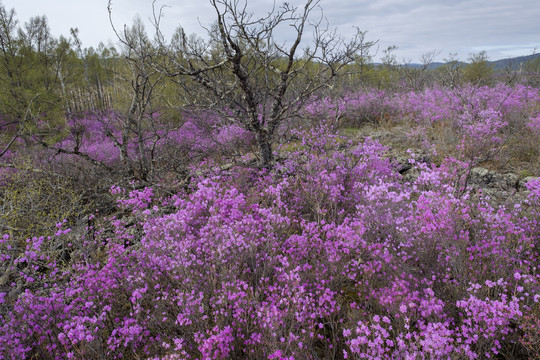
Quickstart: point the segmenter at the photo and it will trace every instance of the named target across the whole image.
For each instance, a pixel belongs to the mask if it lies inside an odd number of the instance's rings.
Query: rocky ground
[[[538,177],[533,175],[527,168],[535,168],[534,164],[514,162],[508,162],[503,164],[492,161],[472,167],[468,174],[467,186],[475,192],[480,191],[491,198],[495,203],[504,203],[525,198],[528,193],[525,186],[527,182]],[[397,169],[405,181],[413,181],[421,174],[417,166],[408,162],[413,152],[418,162],[438,164],[443,156],[434,156],[419,146],[417,139],[413,139],[409,136],[407,127],[395,127],[391,128],[373,127],[369,125],[354,131],[348,130],[344,132],[360,141],[368,137],[376,140],[389,147],[388,156],[398,164]]]

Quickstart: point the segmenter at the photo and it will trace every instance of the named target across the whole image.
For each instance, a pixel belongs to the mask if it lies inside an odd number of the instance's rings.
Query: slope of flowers
[[[410,129],[411,139],[416,139],[419,145],[437,149],[441,154],[453,156],[463,161],[476,164],[490,160],[498,156],[501,163],[513,158],[525,158],[530,162],[535,162],[540,149],[537,145],[540,141],[540,128],[538,123],[540,96],[538,89],[521,85],[511,86],[499,83],[494,87],[466,85],[457,88],[433,87],[417,92],[396,93],[374,90],[351,93],[335,99],[329,98],[315,99],[305,107],[305,114],[316,119],[333,119],[342,126],[357,126],[366,122],[377,124],[392,123],[405,123]]]
[[[536,106],[540,100],[538,89],[522,85],[509,86],[503,83],[498,83],[495,87],[476,86],[468,84],[458,88],[432,87],[418,92],[392,93],[382,90],[371,89],[354,93],[349,93],[336,99],[330,98],[315,99],[305,107],[306,115],[329,119],[343,117],[362,119],[370,119],[378,122],[384,118],[410,116],[419,124],[433,124],[445,121],[450,122],[455,121],[465,114],[473,116],[487,110],[496,111],[507,121],[519,114],[523,116],[529,116],[531,110],[538,114],[539,110]]]
[[[481,195],[454,196],[459,162],[450,159],[438,167],[420,163],[421,175],[412,183],[404,182],[384,153],[386,149],[371,138],[355,147],[323,127],[309,133],[298,133],[297,150],[270,172],[236,167],[224,173],[208,165],[186,190],[166,199],[158,199],[151,188],[130,192],[117,187],[110,189],[129,216],[110,218],[105,224],[91,224],[78,246],[60,224],[55,240],[64,239],[74,247],[69,268],[45,252],[47,239],[29,239],[26,249],[12,249],[9,236],[2,237],[0,257],[20,273],[20,296],[0,292],[4,312],[0,313],[0,355],[6,358],[79,359],[352,359],[521,358],[534,354],[540,313],[538,242],[540,235],[540,181],[529,181],[527,200],[494,209]]]
[[[511,87],[500,82],[495,87],[466,85],[460,88],[451,89],[438,87],[430,88],[418,93],[410,92],[400,96],[400,107],[402,112],[413,114],[415,120],[421,123],[436,123],[442,121],[450,121],[458,118],[464,114],[474,115],[487,110],[497,111],[501,117],[508,121],[515,118],[517,114],[526,115],[540,100],[540,95],[537,89],[521,85]]]

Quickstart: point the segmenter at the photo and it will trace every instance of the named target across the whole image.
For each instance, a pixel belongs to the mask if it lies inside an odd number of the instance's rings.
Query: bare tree
[[[357,59],[358,54],[374,44],[364,42],[364,33],[358,30],[348,42],[335,31],[330,31],[321,10],[317,16],[312,16],[319,8],[319,0],[307,0],[303,8],[296,8],[287,3],[272,8],[266,15],[259,17],[248,11],[247,2],[239,0],[209,0],[217,19],[215,24],[207,29],[208,39],[204,40],[195,36],[187,36],[180,27],[170,43],[166,44],[159,28],[160,11],[155,17],[158,42],[163,53],[155,67],[171,78],[176,78],[189,105],[193,107],[212,110],[230,121],[235,122],[254,134],[257,143],[260,166],[270,167],[274,161],[272,147],[276,131],[285,119],[292,118],[310,97],[324,88],[331,86],[333,80],[349,71],[348,65]],[[277,42],[277,32],[288,30],[291,41]],[[300,48],[309,28],[313,31],[310,47]]]
[[[128,85],[127,95],[128,99],[128,104],[121,121],[121,134],[119,138],[109,130],[106,134],[120,150],[120,158],[126,175],[135,176],[146,181],[152,170],[155,147],[162,136],[152,118],[152,114],[156,109],[156,100],[159,96],[163,83],[164,75],[156,70],[152,65],[155,61],[156,51],[154,44],[148,36],[141,19],[136,18],[132,27],[125,26],[122,32],[117,31],[112,20],[112,10],[110,0],[108,8],[111,24],[122,46],[122,56],[127,66],[127,73],[117,72],[117,78]],[[132,161],[128,149],[130,142],[134,142],[136,146],[136,161]]]
[[[431,50],[433,51],[426,52],[421,55],[421,64],[416,65],[412,64],[412,61],[403,61],[403,65],[401,67],[401,71],[404,78],[409,88],[414,91],[418,91],[423,89],[429,81],[431,67],[433,63],[435,58],[440,54],[440,51]]]
[[[443,85],[448,86],[452,88],[456,88],[462,84],[464,80],[464,68],[465,64],[457,58],[457,54],[453,54],[451,53],[447,59],[444,59],[445,64],[439,68],[437,72],[440,74],[440,81]]]

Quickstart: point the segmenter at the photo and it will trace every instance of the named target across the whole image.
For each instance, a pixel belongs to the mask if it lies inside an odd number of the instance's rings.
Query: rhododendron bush
[[[496,207],[480,192],[456,192],[459,161],[450,158],[439,166],[419,163],[420,177],[406,182],[386,154],[387,148],[371,138],[355,145],[322,125],[313,130],[295,133],[299,143],[271,171],[238,166],[224,171],[209,162],[200,164],[189,186],[173,195],[161,197],[149,186],[135,191],[116,186],[109,191],[117,200],[117,212],[104,218],[91,217],[84,235],[76,237],[60,223],[54,237],[28,239],[26,248],[14,247],[15,241],[5,234],[0,243],[0,256],[16,275],[10,289],[1,291],[0,353],[4,358],[83,359],[351,359],[522,358],[533,355],[538,342],[539,301],[538,242],[540,235],[540,180],[528,181],[526,197]],[[66,242],[72,248],[70,265],[51,255],[48,242]]]
[[[538,89],[522,85],[510,86],[499,82],[495,87],[466,85],[454,88],[436,86],[416,92],[399,92],[393,93],[371,89],[348,94],[335,98],[330,97],[315,99],[305,107],[305,115],[317,119],[331,119],[344,126],[356,125],[368,122],[374,124],[407,124],[410,135],[429,148],[437,148],[440,153],[453,156],[469,163],[477,164],[496,158],[519,157],[518,151],[533,154],[539,154],[540,129],[538,120],[540,95]],[[510,156],[501,156],[508,152]]]
[[[209,112],[205,112],[196,114],[186,111],[176,123],[168,123],[159,113],[148,117],[142,127],[141,134],[134,130],[129,133],[128,140],[127,154],[129,162],[158,162],[171,161],[164,155],[171,151],[177,153],[182,150],[192,157],[213,155],[232,154],[250,147],[253,143],[253,136],[247,131],[236,124],[225,120]],[[119,167],[121,162],[122,124],[122,115],[112,112],[99,114],[90,114],[76,118],[72,118],[67,121],[64,131],[68,134],[64,138],[53,146],[49,146],[50,150],[46,154],[48,160],[57,163],[79,162],[83,159],[89,159],[112,168]]]

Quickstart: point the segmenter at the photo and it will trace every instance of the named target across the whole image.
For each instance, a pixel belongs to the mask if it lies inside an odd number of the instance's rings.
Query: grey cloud
[[[384,48],[390,45],[397,45],[400,49],[395,53],[400,58],[418,60],[422,53],[431,50],[440,50],[442,59],[450,53],[458,53],[460,58],[465,59],[469,53],[486,49],[493,60],[516,55],[528,55],[536,47],[540,48],[540,7],[535,0],[515,0],[511,2],[504,0],[408,0],[321,0],[320,5],[331,27],[337,27],[342,35],[352,35],[355,26],[368,32],[368,40],[380,40],[379,47]],[[79,27],[82,39],[86,46],[96,46],[99,42],[114,38],[107,16],[107,0],[24,0],[2,0],[6,7],[15,7],[22,23],[32,15],[47,15],[51,24],[51,29],[55,35],[69,35],[69,27]],[[199,23],[208,25],[216,19],[207,0],[159,0],[157,5],[166,4],[165,16],[162,20],[163,31],[170,35],[179,24],[189,32],[205,34]],[[130,24],[138,12],[144,20],[151,16],[152,0],[113,0],[114,22],[119,25]],[[259,13],[271,8],[273,0],[248,0],[249,8]],[[291,4],[301,6],[304,2],[300,0],[288,0]]]
[[[393,0],[372,1],[366,6],[353,1],[347,1],[345,7],[347,11],[329,12],[335,22],[354,24],[366,29],[371,36],[380,39],[382,47],[395,44],[400,48],[397,53],[404,57],[418,59],[422,52],[440,49],[442,57],[451,52],[458,52],[463,59],[471,52],[486,48],[493,59],[507,56],[508,49],[503,54],[501,46],[507,48],[509,44],[528,53],[536,46],[540,46],[540,21],[540,9],[534,1],[518,1],[510,2],[497,0],[489,1],[483,0],[454,2],[442,1],[420,1],[404,2]],[[527,47],[532,44],[532,48]]]

